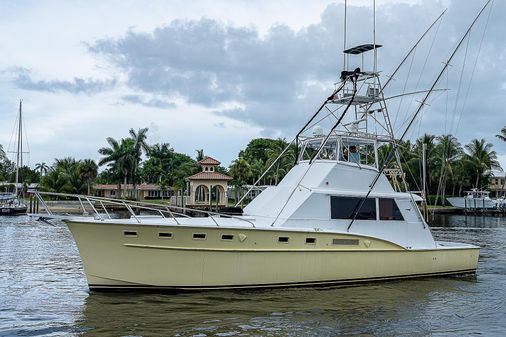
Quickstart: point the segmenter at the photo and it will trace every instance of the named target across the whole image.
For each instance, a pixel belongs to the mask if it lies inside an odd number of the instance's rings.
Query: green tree
[[[500,166],[497,160],[496,152],[492,150],[493,145],[490,143],[486,143],[485,139],[473,139],[469,144],[465,145],[465,149],[468,151],[466,158],[469,162],[475,177],[475,183],[474,185],[477,189],[483,185],[488,185],[488,180],[491,169],[500,169]]]
[[[196,161],[198,162],[204,159],[205,155],[204,157],[204,150],[202,149],[197,149],[196,152],[197,152]]]
[[[10,176],[15,170],[15,164],[7,158],[6,154],[1,144],[0,145],[0,181],[8,180]]]
[[[274,165],[272,169],[272,176],[274,180],[274,185],[277,185],[280,178],[284,177],[293,166],[295,162],[295,150],[293,147],[289,147],[281,157],[280,156],[285,149],[288,145],[288,143],[282,139],[278,139],[278,140],[271,142],[268,149],[266,150],[267,160],[265,164],[268,167]]]
[[[41,189],[46,191],[62,193],[79,194],[85,191],[86,186],[81,179],[78,173],[78,169],[80,162],[70,156],[62,159],[55,159],[55,162],[49,170],[46,175],[41,178]]]
[[[98,167],[94,160],[89,159],[85,159],[80,162],[77,169],[80,179],[86,183],[87,187],[87,194],[90,195],[91,193],[91,184],[95,179],[97,177],[98,171]]]
[[[496,135],[496,137],[504,141],[506,141],[506,126],[501,129],[501,134]]]
[[[3,161],[7,159],[6,156],[6,154],[4,150],[2,145],[0,143],[0,161]]]
[[[231,174],[233,178],[232,183],[235,187],[236,200],[240,200],[240,192],[249,179],[252,175],[251,168],[248,162],[243,158],[239,158],[234,161],[230,167],[229,173]]]
[[[35,166],[35,171],[37,171],[41,177],[47,173],[50,168],[45,162],[40,162],[42,163],[37,163]]]
[[[134,193],[136,199],[138,199],[137,186],[137,175],[139,166],[141,159],[143,153],[149,153],[151,147],[147,143],[147,136],[148,128],[143,128],[138,130],[136,133],[133,128],[129,130],[130,137],[133,141],[133,148],[134,156],[132,177]]]
[[[150,150],[147,155],[148,159],[144,163],[141,172],[141,176],[144,182],[153,183],[159,183],[163,180],[167,181],[170,180],[170,174],[169,170],[174,157],[174,151],[167,142],[162,144],[155,144],[151,146]]]
[[[118,195],[121,195],[121,178],[126,186],[128,182],[128,178],[132,173],[134,165],[135,167],[136,155],[133,140],[129,138],[123,139],[119,142],[112,137],[108,137],[107,140],[109,147],[102,147],[97,151],[103,156],[99,162],[99,166],[108,165],[115,177],[117,177],[118,187]]]
[[[440,192],[442,204],[444,205],[445,201],[446,190],[449,184],[450,182],[452,186],[452,194],[455,194],[456,178],[456,172],[459,168],[458,164],[463,155],[463,150],[460,143],[458,142],[457,138],[451,135],[443,135],[436,138],[438,142],[435,148],[435,164],[438,174],[439,182],[438,191]]]

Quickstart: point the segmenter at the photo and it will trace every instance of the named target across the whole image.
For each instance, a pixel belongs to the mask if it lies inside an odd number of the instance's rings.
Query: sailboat
[[[9,215],[26,214],[27,206],[20,197],[20,191],[19,186],[22,185],[19,181],[19,170],[23,163],[23,147],[22,136],[23,128],[22,121],[23,123],[22,114],[22,102],[20,99],[19,106],[19,110],[17,130],[16,162],[16,176],[14,186],[14,193],[4,193],[0,194],[0,215]]]
[[[399,139],[394,136],[377,66],[377,53],[380,46],[373,38],[373,43],[344,48],[344,69],[335,88],[293,140],[297,153],[295,165],[277,186],[268,187],[246,206],[241,217],[199,210],[202,216],[189,216],[184,208],[159,205],[98,197],[41,192],[35,194],[47,214],[34,215],[44,221],[63,220],[71,232],[79,250],[89,287],[93,289],[157,289],[190,290],[226,289],[328,285],[444,275],[475,274],[477,267],[480,247],[470,244],[435,240],[416,203],[420,198],[410,193],[407,186],[404,192],[395,190],[385,174],[386,164],[400,157],[396,154],[397,142],[405,137],[407,130]],[[93,216],[55,215],[44,202],[44,195],[78,199],[84,213],[92,212]],[[484,7],[458,45],[413,115],[413,120],[420,111]],[[373,69],[349,68],[348,59],[372,57]],[[335,116],[335,124],[326,132],[313,125],[320,115]],[[123,206],[130,216],[122,219],[114,218],[108,211],[108,205]],[[390,144],[391,150],[382,162],[377,150],[383,144]],[[342,123],[345,116],[353,121]],[[144,216],[133,210],[145,211]],[[382,135],[375,130],[385,130]]]

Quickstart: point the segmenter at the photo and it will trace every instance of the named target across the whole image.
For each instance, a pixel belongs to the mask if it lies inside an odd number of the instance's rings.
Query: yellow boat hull
[[[271,229],[248,229],[240,228],[132,225],[105,223],[85,223],[66,221],[73,235],[80,253],[90,289],[145,289],[154,288],[187,290],[276,287],[311,285],[324,285],[440,275],[475,274],[479,255],[479,247],[468,245],[419,250],[409,250],[387,241],[360,235],[317,232],[292,231]]]

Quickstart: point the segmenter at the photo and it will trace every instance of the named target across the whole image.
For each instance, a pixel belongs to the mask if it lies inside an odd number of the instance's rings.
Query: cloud
[[[175,20],[168,25],[154,30],[151,34],[129,31],[124,38],[99,40],[89,48],[92,52],[105,56],[128,74],[128,83],[131,87],[147,92],[168,95],[182,95],[190,103],[213,106],[232,101],[251,102],[261,101],[272,102],[287,101],[295,99],[305,80],[316,76],[331,81],[336,72],[333,68],[332,52],[322,50],[334,39],[330,35],[326,37],[327,43],[322,43],[315,39],[308,39],[309,32],[296,33],[285,25],[274,25],[263,39],[254,28],[228,26],[215,20],[203,18],[195,21]]]
[[[17,68],[13,82],[18,88],[27,90],[53,92],[67,92],[75,94],[95,94],[107,90],[109,90],[115,86],[117,81],[115,79],[109,80],[100,80],[75,78],[71,81],[49,80],[33,80],[31,74],[30,70],[23,68]]]
[[[175,97],[182,98],[188,103],[200,105],[211,109],[214,113],[262,127],[267,134],[277,134],[280,130],[290,134],[317,108],[320,103],[332,90],[332,85],[339,77],[342,57],[339,52],[342,48],[342,4],[331,4],[322,12],[320,22],[298,29],[294,29],[282,24],[273,25],[263,36],[252,26],[238,27],[208,18],[196,20],[175,20],[150,32],[137,32],[130,30],[123,37],[100,39],[90,45],[89,50],[99,57],[104,57],[127,75],[127,86],[144,94],[151,94],[171,100]],[[393,69],[425,29],[443,9],[442,4],[436,0],[411,5],[405,4],[387,4],[378,8],[377,17],[378,41],[386,46],[379,50],[382,76]],[[417,51],[417,59],[410,67],[410,84],[419,89],[427,88],[477,9],[470,5],[452,4],[452,8],[444,25],[430,35]],[[348,6],[348,46],[372,42],[372,28],[370,7]],[[406,100],[401,110],[414,109],[416,100]],[[485,72],[477,71],[474,83],[483,83]],[[473,51],[477,50],[479,39],[474,39],[469,49]],[[222,108],[230,104],[240,105],[241,108]],[[486,42],[484,48],[500,48]],[[458,82],[456,77],[448,81],[452,86]],[[138,97],[131,97],[129,101],[138,103]],[[477,104],[470,97],[469,106]],[[396,90],[404,79],[398,80]],[[412,13],[425,13],[418,16]],[[441,109],[433,107],[434,112]]]
[[[125,95],[121,97],[122,100],[129,103],[137,104],[148,107],[153,107],[162,109],[166,109],[175,108],[177,105],[173,102],[169,102],[167,101],[154,98],[149,98],[149,99],[139,95],[129,94],[131,95]]]
[[[99,77],[119,79],[101,81],[85,72],[68,81],[41,79],[28,71],[17,73],[14,82],[19,88],[49,92],[94,93],[111,89],[110,101],[102,100],[101,104],[117,107],[118,101],[126,104],[119,108],[139,110],[137,105],[185,112],[178,114],[186,119],[196,119],[189,111],[199,111],[199,122],[218,128],[225,138],[238,129],[231,126],[238,122],[244,129],[256,130],[254,134],[291,138],[319,106],[332,90],[342,68],[342,51],[343,4],[329,4],[321,14],[319,21],[305,21],[306,26],[278,24],[257,28],[244,20],[232,21],[218,15],[213,18],[201,17],[193,12],[192,19],[178,19],[162,24],[125,29],[123,35],[104,29],[108,37],[85,42],[93,66],[100,66]],[[503,99],[506,80],[506,70],[503,66],[506,56],[506,47],[502,42],[505,28],[499,13],[506,11],[506,3],[495,2],[479,57],[475,58],[480,47],[483,27],[489,15],[487,11],[463,47],[439,86],[452,89],[447,93],[433,95],[410,135],[415,137],[422,133],[455,133],[463,144],[474,138],[491,138],[504,124]],[[476,2],[427,0],[410,4],[394,2],[377,5],[377,43],[384,45],[379,50],[379,63],[383,84],[404,55],[428,26],[441,12],[448,3],[450,7],[442,24],[431,32],[393,82],[386,94],[391,95],[410,89],[424,89],[428,87],[480,7]],[[348,27],[347,46],[373,42],[370,5],[348,5]],[[389,108],[397,135],[401,133],[419,97],[406,96],[403,102],[389,101]],[[466,65],[459,95],[459,78],[466,53]],[[300,13],[301,9],[294,4],[286,12]],[[495,142],[499,152],[506,149],[506,143]],[[351,66],[361,65],[359,59],[351,62]],[[366,60],[365,69],[371,69],[371,63]],[[158,114],[164,112],[150,109],[149,113]],[[451,103],[455,101],[460,102],[455,110]],[[321,123],[333,124],[329,118]]]

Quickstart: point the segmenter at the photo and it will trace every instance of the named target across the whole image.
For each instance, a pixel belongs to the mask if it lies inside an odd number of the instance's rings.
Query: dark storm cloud
[[[107,58],[128,75],[128,86],[145,93],[161,95],[170,99],[175,96],[185,98],[188,102],[214,108],[216,113],[262,127],[266,133],[274,134],[277,129],[290,133],[309,115],[332,90],[332,85],[338,78],[342,62],[342,5],[329,5],[322,14],[320,22],[297,30],[281,25],[274,25],[263,37],[252,27],[235,27],[207,18],[189,21],[177,20],[150,33],[128,32],[123,38],[99,40],[90,46],[91,52]],[[506,4],[497,2],[494,7],[475,71],[473,65],[481,40],[481,33],[489,12],[482,17],[481,24],[461,52],[460,58],[455,59],[449,72],[448,81],[440,85],[452,87],[452,96],[457,92],[460,64],[465,61],[465,79],[472,84],[472,93],[466,96],[467,83],[454,98],[466,101],[473,110],[462,109],[462,119],[455,113],[442,112],[441,107],[431,106],[436,113],[423,121],[429,126],[442,124],[442,119],[460,120],[461,133],[468,135],[477,133],[469,124],[477,110],[487,108],[487,125],[505,125],[506,119],[501,109],[506,75],[503,67],[506,49],[502,42],[504,27],[495,13],[505,11]],[[377,13],[377,42],[385,46],[379,50],[379,63],[384,75],[388,75],[427,27],[444,9],[440,1],[425,1],[416,5],[392,4],[379,7]],[[417,59],[410,66],[407,75],[413,88],[427,88],[480,7],[477,2],[453,2],[441,26],[434,30],[416,52]],[[371,8],[348,6],[348,46],[372,42]],[[220,103],[239,103],[241,108],[219,109]],[[399,75],[391,89],[402,88],[404,81]],[[484,97],[488,97],[486,104],[480,104]]]
[[[89,79],[75,78],[71,81],[45,80],[34,81],[31,77],[29,69],[19,68],[15,71],[16,75],[13,81],[18,88],[28,90],[53,92],[64,91],[75,94],[85,93],[86,94],[95,94],[112,88],[116,84],[116,80],[110,80],[106,81]]]

